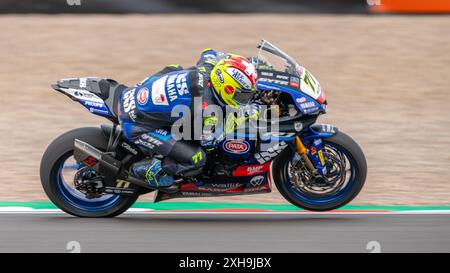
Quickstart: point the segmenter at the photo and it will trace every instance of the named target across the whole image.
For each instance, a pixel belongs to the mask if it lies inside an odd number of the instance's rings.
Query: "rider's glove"
[[[200,139],[201,146],[208,148],[215,148],[219,142],[220,142],[224,139],[223,131],[218,128],[217,128],[219,124],[218,119],[216,116],[209,116],[211,117],[206,117],[203,121],[203,132],[201,136],[201,141]]]
[[[260,105],[256,104],[251,104],[239,109],[240,110],[236,113],[231,113],[227,116],[225,126],[225,132],[226,134],[230,134],[234,132],[248,121],[252,121],[256,122],[259,118],[260,112]]]

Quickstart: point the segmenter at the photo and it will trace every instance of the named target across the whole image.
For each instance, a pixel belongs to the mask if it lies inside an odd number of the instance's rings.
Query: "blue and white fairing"
[[[94,94],[93,94],[88,91],[72,89],[65,89],[66,93],[71,95],[74,98],[92,113],[100,116],[108,118],[112,117],[112,115],[108,108],[103,100]]]
[[[314,99],[299,90],[292,87],[282,85],[271,82],[269,82],[268,78],[260,77],[257,83],[257,88],[260,90],[264,90],[269,91],[274,90],[289,94],[295,104],[296,108],[300,110],[303,114],[307,115],[312,114],[317,114],[326,112],[326,108],[325,108],[324,104],[319,103]]]
[[[60,80],[54,85],[51,86],[56,90],[68,96],[72,99],[80,103],[92,113],[110,119],[114,119],[113,109],[109,109],[108,104],[100,97],[103,93],[105,97],[109,97],[111,91],[112,91],[118,87],[117,83],[111,80],[95,77],[88,77],[86,78],[73,78]],[[103,82],[105,89],[102,94],[100,86]],[[111,97],[108,101],[112,101]]]
[[[256,62],[258,73],[257,89],[270,91],[274,90],[289,94],[296,107],[305,115],[312,115],[326,112],[325,106],[326,102],[324,93],[321,86],[315,77],[304,67],[300,65],[290,56],[283,51],[267,41],[263,40],[259,46],[259,50]]]

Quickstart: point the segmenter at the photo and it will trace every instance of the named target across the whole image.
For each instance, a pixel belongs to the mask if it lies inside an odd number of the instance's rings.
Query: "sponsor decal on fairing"
[[[250,184],[255,187],[260,186],[265,181],[265,177],[261,175],[253,177],[250,181]]]
[[[296,100],[298,103],[302,103],[306,101],[306,98],[304,97],[299,97],[301,98],[297,98]]]
[[[230,153],[238,154],[242,154],[248,152],[250,148],[250,146],[247,142],[243,141],[229,140],[225,142],[224,142],[223,146],[224,150]]]
[[[146,87],[139,89],[137,97],[138,99],[138,103],[141,105],[145,105],[148,101],[149,93],[149,89]]]
[[[277,156],[281,151],[285,149],[288,145],[287,143],[283,141],[284,142],[280,142],[269,148],[265,151],[258,153],[255,154],[254,157],[260,164],[265,163],[269,161],[273,158]]]
[[[270,163],[271,162],[257,165],[239,166],[234,170],[233,175],[234,177],[245,176],[251,176],[267,172],[270,170]]]
[[[87,78],[80,78],[79,83],[79,87],[82,88],[86,88],[87,86]]]

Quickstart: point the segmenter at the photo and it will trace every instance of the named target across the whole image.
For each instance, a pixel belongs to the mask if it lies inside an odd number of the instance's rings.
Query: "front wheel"
[[[114,217],[126,211],[137,200],[138,196],[124,196],[105,194],[95,198],[90,199],[86,197],[85,193],[78,191],[74,186],[74,177],[78,170],[84,167],[73,158],[74,146],[74,140],[79,139],[89,144],[102,151],[106,150],[108,143],[100,128],[85,127],[73,130],[63,134],[56,139],[51,143],[42,157],[40,171],[41,183],[49,199],[58,207],[62,210],[72,215],[80,217]]]
[[[335,209],[345,205],[354,199],[361,190],[365,182],[367,171],[367,165],[365,157],[360,147],[352,138],[340,131],[337,134],[329,138],[323,139],[323,151],[326,159],[328,172],[323,183],[317,183],[309,180],[307,168],[296,152],[291,149],[287,149],[282,153],[273,166],[275,185],[283,197],[291,203],[303,209],[314,211],[326,211]]]

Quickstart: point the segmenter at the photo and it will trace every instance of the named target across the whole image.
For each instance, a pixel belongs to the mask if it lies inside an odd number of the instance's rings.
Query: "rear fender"
[[[52,85],[53,89],[66,95],[73,100],[78,102],[86,108],[92,113],[107,118],[116,123],[116,119],[107,102],[110,96],[109,91],[110,84],[118,85],[115,81],[94,77],[87,78],[81,78],[63,79]]]

